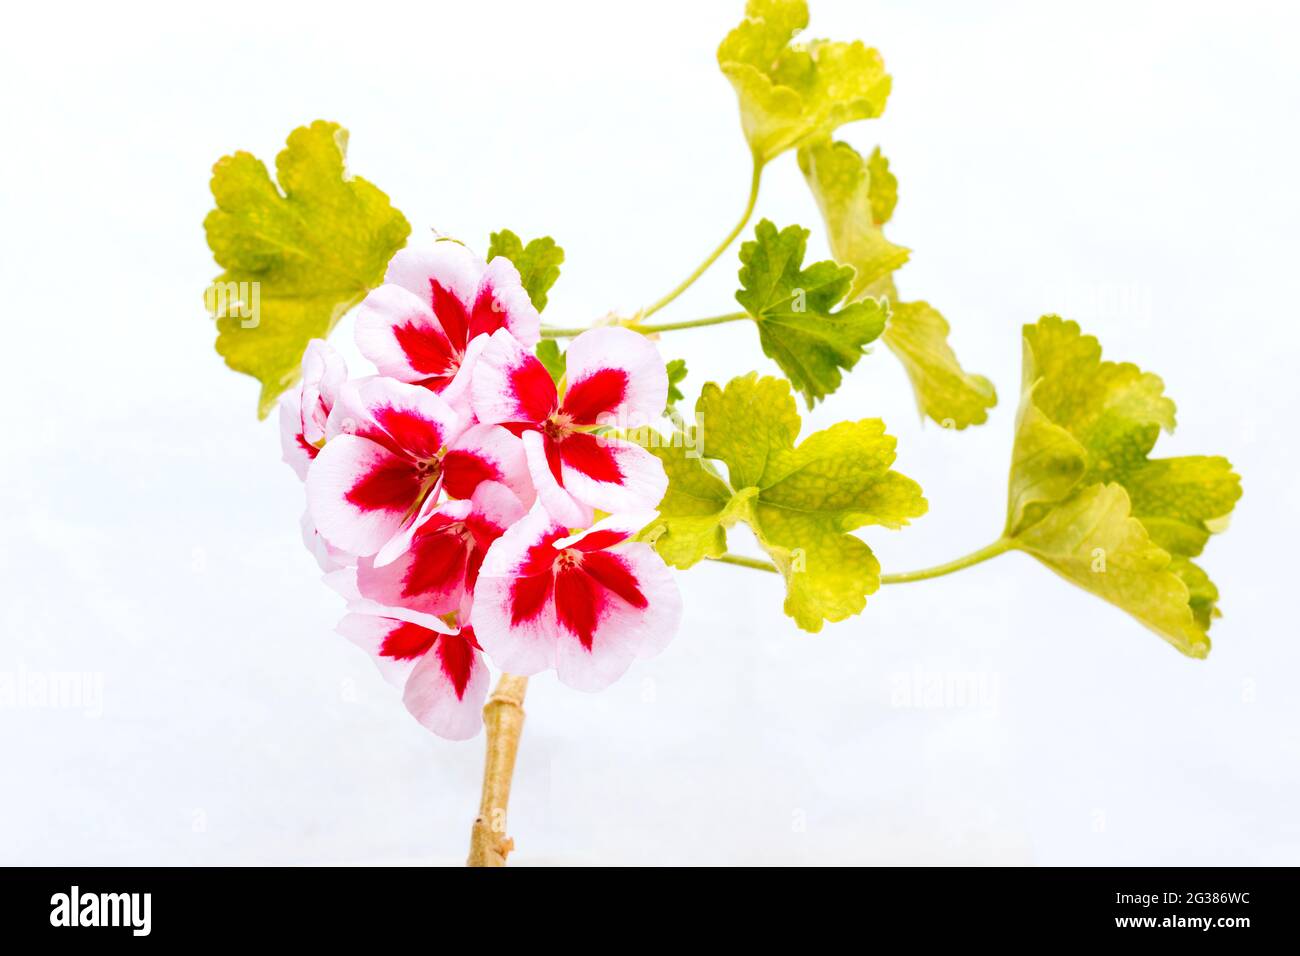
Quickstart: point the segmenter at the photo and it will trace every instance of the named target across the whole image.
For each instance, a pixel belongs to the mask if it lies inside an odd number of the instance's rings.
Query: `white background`
[[[1208,661],[1186,660],[1136,623],[1018,554],[936,581],[881,590],[861,617],[807,636],[783,618],[775,579],[712,564],[679,576],[688,611],[675,644],[601,695],[581,695],[544,676],[533,681],[511,819],[518,862],[1212,864],[1300,864],[1300,715],[1295,624],[1297,264],[1297,18],[1281,4],[926,4],[814,0],[812,35],[863,39],[881,49],[895,84],[885,118],[841,130],[862,151],[882,143],[902,184],[891,238],[915,250],[898,286],[946,312],[963,362],[995,380],[1002,400],[986,426],[958,434],[919,423],[901,366],[881,348],[805,424],[881,415],[900,439],[899,468],[922,482],[932,507],[911,529],[866,533],[887,571],[934,564],[984,544],[1000,531],[1021,357],[1019,326],[1050,310],[1079,319],[1113,357],[1160,372],[1179,407],[1180,428],[1157,453],[1224,453],[1244,476],[1245,498],[1203,562],[1224,592]],[[448,744],[421,730],[362,654],[331,631],[341,610],[297,538],[302,488],[280,460],[276,424],[255,420],[256,383],[222,367],[200,293],[215,271],[201,230],[210,164],[238,147],[271,161],[291,128],[321,116],[351,129],[350,168],[383,188],[419,231],[435,227],[484,249],[490,229],[554,235],[569,255],[546,318],[568,326],[647,303],[674,285],[726,230],[742,206],[749,171],[732,92],[713,62],[716,43],[741,15],[742,2],[480,3],[25,5],[0,35],[3,465],[0,469],[0,672],[102,674],[102,714],[14,705],[0,711],[0,864],[458,862],[478,800],[482,741]],[[689,390],[768,364],[750,327],[676,332],[661,348],[690,360]],[[769,167],[759,213],[814,228],[813,252],[827,253],[814,205],[789,154]],[[733,251],[663,319],[732,311]],[[962,707],[899,706],[910,682],[974,676],[985,693]],[[347,320],[334,339],[351,350]]]

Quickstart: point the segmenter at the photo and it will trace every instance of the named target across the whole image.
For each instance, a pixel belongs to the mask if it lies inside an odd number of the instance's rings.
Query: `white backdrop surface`
[[[919,423],[901,366],[881,348],[804,425],[881,415],[900,439],[899,468],[922,482],[932,508],[909,529],[865,534],[888,571],[940,563],[998,534],[1020,372],[1020,325],[1050,310],[1078,319],[1114,357],[1160,372],[1179,407],[1180,428],[1159,453],[1226,453],[1244,476],[1245,498],[1204,561],[1224,593],[1209,660],[1188,661],[1122,614],[1015,554],[941,580],[881,590],[860,617],[807,636],[782,617],[776,580],[741,569],[708,565],[680,576],[687,617],[673,646],[597,696],[534,679],[511,816],[518,862],[1210,864],[1300,864],[1300,711],[1293,609],[1298,512],[1296,284],[1300,91],[1292,46],[1300,20],[1285,4],[813,2],[812,35],[863,39],[881,50],[895,82],[886,117],[840,133],[863,151],[881,143],[902,183],[892,237],[915,251],[898,284],[946,312],[962,362],[996,381],[1001,401],[986,426],[958,434]],[[302,488],[280,460],[275,423],[255,421],[255,383],[222,367],[200,293],[215,271],[201,232],[211,162],[239,147],[271,160],[294,125],[329,117],[351,129],[350,168],[382,187],[411,221],[485,247],[490,229],[554,235],[569,255],[546,316],[568,326],[649,302],[675,283],[725,231],[743,204],[748,163],[731,90],[712,59],[742,2],[480,3],[27,5],[0,38],[0,270],[5,296],[0,373],[6,427],[0,471],[0,672],[11,677],[76,672],[102,679],[102,699],[60,709],[12,699],[0,712],[0,864],[457,862],[477,803],[482,741],[452,745],[422,731],[363,655],[331,631],[341,610],[298,540]],[[768,364],[751,328],[726,326],[666,336],[664,354],[689,357],[688,390]],[[814,228],[813,251],[827,253],[814,206],[789,155],[769,167],[759,213]],[[732,310],[734,252],[662,317],[686,318]],[[918,693],[938,682],[979,691],[939,707]],[[346,319],[334,339],[354,355]]]

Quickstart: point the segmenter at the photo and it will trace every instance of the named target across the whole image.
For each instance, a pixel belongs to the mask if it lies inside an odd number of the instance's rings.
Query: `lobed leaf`
[[[405,243],[411,228],[384,193],[364,179],[346,173],[347,133],[338,124],[318,121],[294,130],[276,161],[278,188],[263,163],[245,151],[221,158],[214,167],[211,188],[217,206],[203,222],[209,245],[222,272],[209,290],[208,305],[218,323],[217,351],[231,368],[260,380],[259,416],[264,418],[280,395],[298,379],[303,354],[310,339],[326,337],[342,315],[382,281],[388,261]],[[239,298],[241,309],[231,309],[232,296]]]
[[[769,220],[762,220],[756,228],[755,239],[741,244],[740,257],[743,264],[739,277],[742,288],[735,297],[757,324],[763,352],[775,361],[810,407],[838,388],[842,381],[841,370],[850,370],[885,327],[886,307],[873,298],[836,308],[848,292],[854,277],[854,269],[828,260],[802,267],[809,230],[792,225],[779,232]]]
[[[745,19],[722,41],[717,54],[719,65],[735,89],[739,103],[743,129],[758,166],[804,142],[826,137],[844,123],[881,116],[892,84],[879,53],[858,41],[847,43],[816,40],[803,45],[790,42],[808,25],[808,9],[805,0],[748,0]]]
[[[878,419],[843,422],[796,443],[801,424],[788,382],[752,374],[732,380],[725,388],[707,383],[696,406],[704,437],[699,457],[691,457],[685,435],[651,449],[664,464],[670,482],[657,519],[643,534],[669,563],[682,569],[726,551],[726,530],[738,522],[747,524],[782,575],[786,586],[785,612],[804,630],[817,632],[826,621],[838,621],[861,611],[880,583],[880,566],[868,546],[849,532],[870,524],[898,528],[924,513],[927,506],[918,484],[892,469],[896,445]],[[711,460],[726,465],[727,481],[713,470]]]
[[[1025,329],[1023,390],[1009,486],[1006,538],[1068,579],[1126,611],[1189,656],[1204,657],[1210,648],[1208,630],[1217,610],[1218,590],[1203,570],[1189,559],[1200,554],[1212,533],[1223,528],[1240,494],[1240,480],[1223,457],[1195,456],[1156,460],[1149,457],[1161,429],[1173,431],[1176,410],[1159,377],[1126,363],[1103,362],[1098,340],[1083,334],[1077,324],[1048,315]]]
[[[508,229],[491,233],[487,261],[499,256],[505,256],[515,265],[520,275],[522,284],[538,312],[543,311],[548,301],[548,292],[558,279],[565,258],[563,249],[549,236],[531,240],[525,245],[517,235]]]
[[[848,144],[824,140],[801,147],[798,156],[800,167],[822,213],[834,259],[855,269],[855,278],[847,299],[854,302],[877,298],[889,301],[890,315],[882,339],[902,363],[912,385],[920,412],[946,427],[962,428],[987,421],[987,410],[996,403],[996,390],[987,378],[964,371],[948,342],[950,327],[942,315],[926,302],[900,302],[891,274],[907,262],[910,251],[887,241],[881,227],[890,219],[897,201],[897,181],[878,148],[867,161]]]

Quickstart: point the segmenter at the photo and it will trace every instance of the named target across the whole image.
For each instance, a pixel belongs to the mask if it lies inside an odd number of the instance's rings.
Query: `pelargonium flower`
[[[390,260],[384,283],[367,295],[356,311],[355,334],[359,350],[376,365],[381,375],[431,388],[457,407],[465,401],[475,353],[487,342],[479,338],[503,329],[525,346],[532,347],[539,339],[540,318],[521,282],[517,268],[504,256],[486,263],[457,241],[441,240],[431,249],[404,248]]]
[[[460,612],[463,621],[485,554],[492,543],[525,514],[526,509],[516,494],[503,484],[493,481],[481,481],[470,500],[445,500],[437,504],[430,498],[409,531],[403,532],[400,553],[393,561],[380,565],[376,559],[362,559],[357,568],[357,588],[362,597],[384,604],[436,615]]]
[[[478,357],[470,387],[471,408],[482,423],[501,423],[522,436],[529,469],[539,499],[560,522],[575,527],[590,524],[595,508],[610,513],[654,509],[667,489],[667,479],[661,462],[645,449],[628,441],[592,434],[599,425],[635,428],[661,417],[666,404],[668,384],[665,366],[655,346],[641,335],[619,326],[588,330],[575,338],[566,353],[566,390],[562,402],[553,381],[541,362],[508,334],[496,332]]]
[[[305,480],[309,466],[326,439],[326,423],[339,391],[347,380],[347,370],[345,360],[324,340],[314,339],[309,342],[303,357],[301,383],[297,390],[286,394],[280,405],[281,442],[284,461],[291,466],[300,479]]]
[[[529,675],[554,667],[561,682],[581,690],[600,690],[622,675],[635,657],[650,657],[664,648],[675,634],[682,613],[680,596],[670,571],[650,545],[629,539],[655,517],[655,512],[609,517],[574,535],[557,521],[539,503],[521,520],[508,529],[489,549],[477,579],[471,621],[480,643],[498,667],[513,674]]]
[[[327,441],[310,466],[306,484],[309,509],[317,529],[332,546],[359,556],[374,555],[415,517],[428,498],[442,491],[454,498],[470,498],[482,480],[502,482],[529,504],[533,496],[520,441],[505,429],[490,425],[470,425],[470,417],[455,410],[433,391],[381,377],[374,377],[344,385],[327,421]]]
[[[443,737],[457,741],[473,737],[482,725],[481,712],[487,696],[489,681],[488,672],[472,628],[455,629],[434,618],[420,618],[420,622],[403,617],[354,612],[344,616],[337,630],[371,654],[385,677],[403,690],[403,704],[423,726]]]

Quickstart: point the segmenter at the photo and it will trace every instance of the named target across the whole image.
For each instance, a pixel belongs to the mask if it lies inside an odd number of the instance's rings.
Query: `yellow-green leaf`
[[[788,382],[752,374],[732,380],[725,388],[706,383],[695,411],[703,436],[702,456],[727,466],[725,482],[708,461],[690,457],[680,433],[670,447],[651,448],[664,464],[670,482],[657,519],[643,534],[669,563],[682,568],[726,551],[726,529],[741,521],[748,525],[786,582],[785,612],[804,630],[818,632],[825,621],[838,621],[861,611],[880,583],[880,566],[868,546],[849,532],[868,525],[898,528],[925,512],[927,505],[916,482],[891,469],[896,446],[879,419],[843,422],[796,443],[801,423]]]
[[[303,352],[311,339],[326,337],[340,317],[382,281],[388,261],[404,245],[411,228],[381,190],[345,170],[347,134],[339,125],[319,120],[292,133],[276,161],[278,188],[261,161],[243,151],[217,161],[210,186],[217,205],[204,221],[207,241],[223,271],[209,290],[208,304],[218,323],[217,351],[231,368],[252,376],[262,382],[258,416],[266,416],[280,394],[298,379]]]
[[[745,19],[729,33],[718,48],[718,64],[733,86],[738,97],[743,128],[757,164],[762,165],[784,151],[827,136],[844,123],[880,116],[884,109],[891,83],[878,52],[857,41],[850,43],[815,40],[803,45],[791,42],[808,24],[808,9],[805,0],[747,0]]]
[[[1201,658],[1209,652],[1209,625],[1217,613],[1218,590],[1203,570],[1189,559],[1200,554],[1212,532],[1222,530],[1240,494],[1240,481],[1225,458],[1205,455],[1153,460],[1149,455],[1162,429],[1173,431],[1175,404],[1164,394],[1161,379],[1130,364],[1103,361],[1098,340],[1082,334],[1077,324],[1049,315],[1024,330],[1024,376],[1008,495],[1007,539],[1075,583],[1130,613],[1185,654]]]
[[[856,302],[870,297],[888,300],[891,312],[882,339],[903,364],[911,382],[920,412],[946,427],[961,429],[987,420],[987,410],[996,403],[996,390],[987,378],[964,371],[948,342],[950,327],[942,315],[927,302],[904,302],[899,299],[891,274],[908,261],[909,251],[886,240],[881,227],[892,215],[897,199],[897,181],[878,148],[867,161],[848,144],[823,140],[801,146],[798,162],[820,208],[835,261],[853,266],[856,274],[848,299]]]
[[[517,268],[523,286],[527,292],[534,307],[540,312],[545,309],[548,299],[548,292],[557,280],[565,257],[563,250],[550,236],[532,239],[525,245],[517,235],[507,228],[491,234],[487,259],[503,256],[509,259]]]

